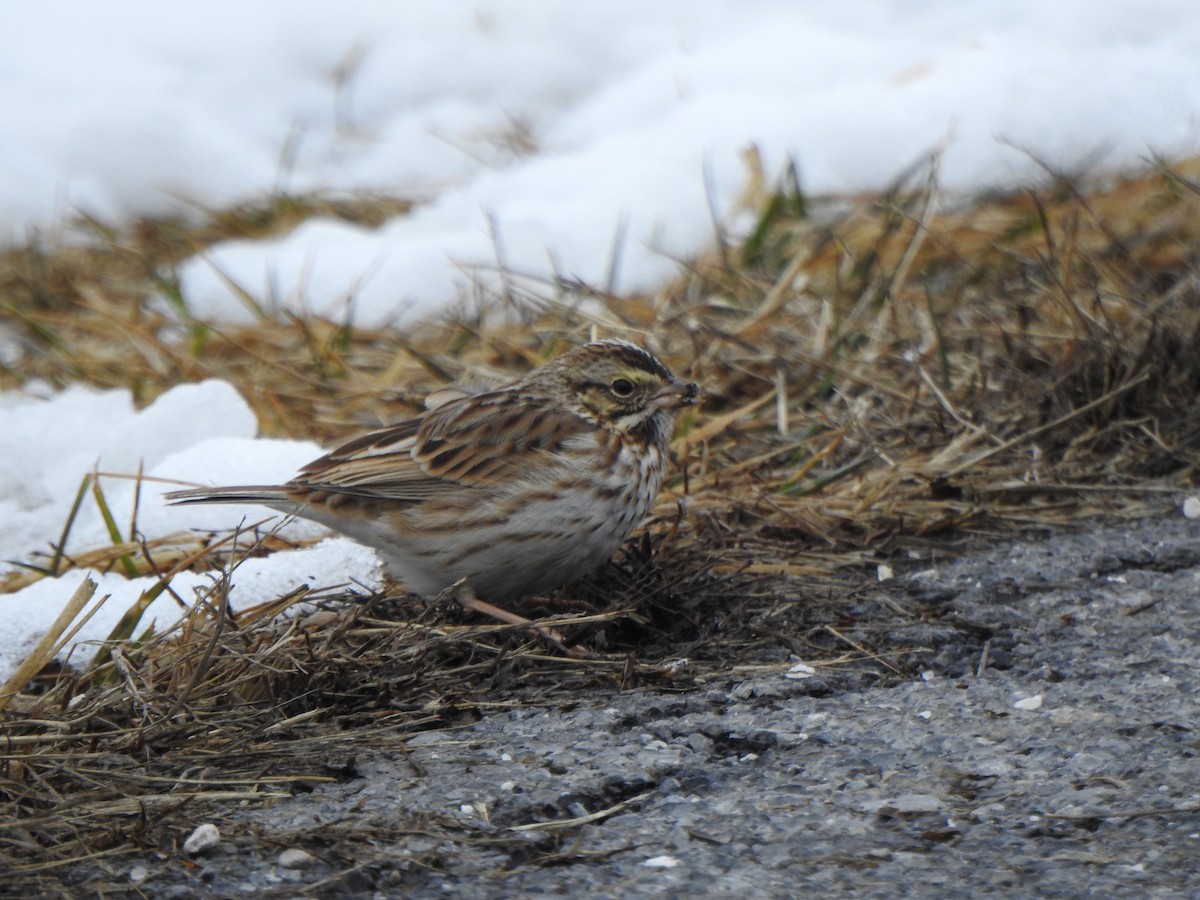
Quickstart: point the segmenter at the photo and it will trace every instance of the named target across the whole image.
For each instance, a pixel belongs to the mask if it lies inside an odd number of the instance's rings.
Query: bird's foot
[[[568,646],[565,637],[559,632],[551,627],[538,625],[529,619],[490,603],[479,598],[464,578],[447,588],[439,597],[448,595],[458,602],[464,609],[474,611],[504,623],[524,627],[559,650],[572,658],[583,659],[595,657],[591,650],[577,645]]]

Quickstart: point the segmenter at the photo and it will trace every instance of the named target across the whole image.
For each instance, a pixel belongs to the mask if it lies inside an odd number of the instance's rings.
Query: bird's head
[[[540,372],[567,396],[562,397],[563,404],[583,417],[615,431],[628,432],[660,413],[669,421],[676,409],[695,404],[701,395],[698,385],[675,377],[656,357],[636,345],[622,340],[610,339],[590,343],[569,351],[533,373],[535,378]]]

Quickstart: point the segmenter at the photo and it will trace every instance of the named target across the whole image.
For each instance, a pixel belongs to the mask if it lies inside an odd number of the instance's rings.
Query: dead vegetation
[[[392,597],[294,595],[234,616],[222,596],[244,548],[218,542],[125,543],[55,568],[124,566],[168,576],[179,565],[212,565],[215,585],[175,629],[112,647],[87,671],[47,668],[0,703],[0,869],[27,891],[53,892],[61,874],[86,862],[136,853],[175,854],[192,824],[353,775],[354,754],[401,745],[406,735],[521,703],[558,703],[641,684],[679,691],[750,668],[783,671],[797,659],[886,679],[907,675],[934,650],[918,624],[937,621],[937,609],[903,609],[869,586],[876,565],[922,551],[923,542],[1164,511],[1195,484],[1200,457],[1197,250],[1200,233],[1200,160],[1100,183],[1055,179],[1036,189],[972,200],[941,197],[934,184],[901,183],[884,196],[812,202],[791,181],[758,199],[759,224],[744,241],[726,242],[655,297],[614,298],[578,285],[543,285],[539,295],[494,297],[495,310],[401,334],[279,314],[243,328],[192,321],[174,285],[173,264],[236,226],[143,223],[130,233],[98,232],[87,248],[25,247],[0,257],[0,323],[21,345],[20,361],[0,373],[0,386],[11,389],[31,378],[129,388],[144,403],[178,382],[218,376],[239,385],[268,433],[329,439],[415,410],[424,392],[450,379],[523,371],[595,331],[647,341],[678,371],[706,385],[703,411],[680,422],[677,471],[648,526],[615,563],[550,607],[547,623],[596,651],[593,659],[568,659],[519,628],[481,622],[450,606]],[[348,840],[340,853],[353,866],[370,857],[368,843]],[[413,827],[452,836],[453,824],[422,821]]]

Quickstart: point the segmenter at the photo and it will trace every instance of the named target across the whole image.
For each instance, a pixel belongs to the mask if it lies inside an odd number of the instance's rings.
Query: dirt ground
[[[1160,517],[1069,532],[1039,532],[962,555],[932,548],[877,589],[906,610],[929,609],[928,654],[916,677],[883,679],[864,670],[811,670],[794,659],[764,659],[727,681],[678,691],[619,691],[559,708],[552,704],[504,711],[459,729],[425,732],[389,754],[333,747],[328,766],[344,775],[338,782],[241,815],[206,852],[84,866],[64,882],[126,884],[130,896],[587,896],[787,896],[846,892],[863,897],[1002,895],[1192,897],[1200,888],[1200,768],[1195,721],[1200,717],[1200,524],[1171,511]],[[364,846],[364,821],[375,838]]]

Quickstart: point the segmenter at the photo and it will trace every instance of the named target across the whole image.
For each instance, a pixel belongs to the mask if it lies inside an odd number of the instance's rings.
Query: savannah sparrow
[[[378,550],[394,574],[416,593],[432,597],[463,579],[475,597],[499,603],[548,591],[581,577],[609,559],[645,515],[660,488],[675,409],[696,403],[699,386],[676,378],[659,360],[638,346],[619,340],[603,340],[575,348],[515,381],[487,392],[444,391],[417,417],[351,441],[305,466],[293,480],[281,486],[235,486],[171,492],[165,496],[176,502],[255,503],[313,520]]]

